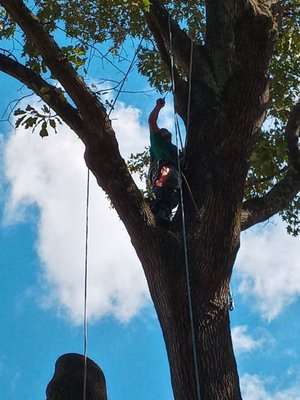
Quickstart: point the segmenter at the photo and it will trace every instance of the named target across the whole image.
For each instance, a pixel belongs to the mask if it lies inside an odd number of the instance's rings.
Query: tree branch
[[[151,4],[150,11],[145,14],[146,21],[152,33],[155,33],[155,40],[159,31],[160,38],[159,41],[163,41],[165,48],[169,51],[171,46],[173,51],[176,63],[180,65],[183,70],[184,68],[185,73],[188,74],[189,68],[189,57],[190,39],[183,30],[181,30],[177,23],[172,20],[169,15],[165,8],[160,4],[160,1],[152,1]],[[170,29],[171,27],[172,45],[170,43]]]
[[[285,132],[285,136],[288,148],[289,162],[288,170],[284,178],[279,182],[264,196],[251,199],[244,202],[241,219],[241,229],[244,230],[260,222],[263,222],[288,206],[300,190],[300,152],[298,143],[299,139],[300,125],[300,102],[293,109],[290,114],[289,120],[286,126]]]
[[[273,16],[271,10],[271,5],[277,1],[269,0],[206,0],[206,47],[210,58],[214,67],[214,73],[220,90],[223,88],[234,67],[240,60],[235,60],[236,52],[236,48],[240,35],[237,31],[244,32],[251,35],[251,31],[253,34],[253,39],[259,46],[260,37],[265,37],[265,27],[273,24]],[[255,53],[253,57],[248,57],[250,61],[256,61]],[[244,25],[242,30],[236,27]],[[245,42],[242,37],[241,43]],[[246,46],[245,53],[248,50]]]
[[[214,67],[214,71],[218,86],[222,88],[231,73],[234,49],[234,26],[233,22],[234,14],[234,10],[232,2],[223,0],[206,0],[206,47]]]
[[[170,79],[172,79],[172,65],[168,47],[165,40],[163,36],[159,25],[156,19],[148,13],[146,17],[146,20],[154,38],[159,52],[162,60],[167,67],[169,72]],[[176,65],[173,65],[174,84],[175,98],[175,106],[176,110],[181,117],[186,123],[187,117],[187,103],[188,95],[187,91],[188,87],[187,83],[181,78]]]
[[[180,87],[181,82],[179,80],[179,69],[184,72],[185,78],[189,76],[190,63],[191,41],[184,31],[170,18],[168,13],[159,1],[151,1],[150,11],[144,15],[149,28],[154,37],[163,60],[170,70],[170,61],[169,54],[171,47],[177,69],[176,72],[177,85]],[[206,86],[216,91],[216,84],[206,52],[203,46],[194,44],[194,48],[193,53],[195,61],[193,64],[193,69],[192,73],[194,78],[201,82]],[[169,24],[171,28],[172,45],[170,43],[170,37]]]
[[[95,96],[84,83],[72,66],[65,55],[54,40],[44,28],[40,21],[25,5],[22,0],[1,0],[0,4],[4,7],[11,17],[21,28],[27,37],[37,49],[43,58],[45,63],[56,78],[66,90],[80,111],[83,117],[91,114],[91,107],[97,113],[101,113],[104,109],[100,102],[95,101]]]
[[[254,185],[258,185],[262,183],[264,183],[270,181],[274,178],[274,175],[270,175],[272,176],[266,176],[260,179],[254,179],[252,176],[252,179],[247,179],[246,183],[245,184],[245,188],[248,188]],[[280,175],[281,174],[285,173],[288,169],[288,167],[286,166],[279,170]]]
[[[3,54],[0,54],[0,70],[20,81],[33,91],[52,109],[75,131],[82,131],[83,126],[82,124],[82,120],[77,110],[69,103],[67,101],[60,91],[54,86],[48,83],[32,70],[24,66],[20,63]]]

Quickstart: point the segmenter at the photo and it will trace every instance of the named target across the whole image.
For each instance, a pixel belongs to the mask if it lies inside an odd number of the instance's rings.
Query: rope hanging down
[[[85,245],[84,278],[84,329],[83,327],[84,333],[84,371],[83,394],[83,400],[86,400],[87,388],[87,355],[88,333],[88,329],[87,306],[87,302],[88,280],[88,244],[89,222],[89,205],[90,183],[90,170],[88,169],[87,173],[86,206],[86,210],[85,233]]]
[[[83,342],[84,364],[84,371],[83,394],[83,400],[87,400],[86,396],[87,394],[87,357],[88,335],[88,322],[87,309],[88,287],[88,247],[89,225],[89,208],[90,186],[90,171],[89,168],[87,173],[86,194],[86,205],[85,228],[85,247],[84,270],[84,296],[83,329],[83,334],[84,338]],[[128,77],[134,65],[137,55],[140,50],[142,43],[143,39],[141,39],[126,73],[118,90],[115,98],[111,105],[108,113],[108,117],[109,117],[114,108],[119,96]]]
[[[196,347],[195,328],[194,323],[192,302],[190,281],[189,264],[188,256],[187,237],[185,219],[184,205],[182,185],[180,161],[180,154],[178,146],[178,138],[180,139],[182,147],[182,142],[181,138],[179,125],[178,120],[178,116],[176,112],[175,105],[175,89],[174,66],[174,60],[172,44],[172,35],[171,22],[170,15],[168,15],[168,23],[169,35],[170,49],[169,53],[170,57],[171,69],[171,78],[172,88],[174,107],[174,121],[176,137],[177,153],[177,157],[179,177],[180,199],[182,219],[183,239],[184,249],[185,269],[187,289],[190,324],[191,333],[192,341],[193,359],[195,376],[197,400],[201,400],[200,388],[198,356]],[[191,83],[189,83],[188,111],[188,115],[190,111],[190,99]],[[191,81],[192,61],[192,45],[191,47],[190,70],[189,82]],[[187,127],[189,123],[189,114],[187,120]]]

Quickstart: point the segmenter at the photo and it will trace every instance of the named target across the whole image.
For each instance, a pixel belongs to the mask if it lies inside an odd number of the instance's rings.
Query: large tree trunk
[[[207,197],[199,214],[190,204],[186,193],[187,209],[193,210],[187,217],[187,230],[188,258],[187,264],[184,256],[183,239],[179,220],[177,229],[174,233],[175,238],[173,244],[163,249],[164,256],[152,254],[152,265],[147,264],[147,259],[143,262],[149,286],[163,332],[169,360],[175,400],[199,399],[197,383],[200,383],[201,399],[237,400],[241,398],[237,369],[232,347],[228,311],[229,282],[233,265],[239,245],[241,198],[241,192],[234,187],[236,179],[231,175],[232,182],[227,181],[214,187],[207,188]],[[245,171],[240,164],[236,164],[236,173],[242,182],[245,178]],[[194,326],[194,338],[191,326],[192,322]],[[191,298],[191,309],[189,305],[189,294]],[[186,267],[188,269],[189,281],[187,278]],[[144,254],[140,254],[141,260]]]
[[[237,369],[232,348],[229,324],[227,301],[228,291],[228,282],[224,282],[223,286],[218,288],[217,294],[213,276],[211,282],[203,283],[197,287],[192,280],[191,292],[192,300],[192,314],[195,337],[192,337],[190,309],[188,303],[187,283],[183,264],[174,262],[172,268],[180,271],[175,278],[169,277],[169,284],[173,291],[168,298],[161,287],[155,287],[156,292],[155,303],[165,340],[169,359],[174,396],[175,400],[192,399],[197,399],[197,384],[200,384],[201,399],[240,399]],[[191,264],[196,259],[189,253]],[[194,339],[196,348],[192,349]],[[191,273],[192,279],[195,274]],[[194,351],[196,351],[196,361]]]
[[[184,186],[188,253],[189,283],[186,278],[182,230],[179,219],[175,221],[170,231],[174,235],[169,240],[169,248],[161,249],[165,254],[152,255],[150,264],[146,252],[134,243],[143,265],[165,339],[170,365],[175,400],[240,400],[241,396],[237,369],[231,341],[228,310],[229,283],[233,266],[239,246],[243,193],[250,159],[264,116],[265,105],[268,99],[268,66],[276,34],[271,16],[260,9],[245,9],[233,25],[233,13],[218,9],[217,2],[208,2],[208,12],[219,11],[219,20],[223,12],[227,12],[222,28],[232,29],[225,43],[211,31],[206,46],[214,63],[214,80],[204,72],[202,51],[195,51],[193,85],[191,96],[190,125],[186,150],[186,177],[192,192],[190,195]],[[154,35],[163,37],[166,43],[168,36],[164,30],[163,11],[154,7],[148,21]],[[178,32],[179,37],[176,49],[177,62],[183,69],[187,44],[184,37]],[[177,85],[176,104],[183,104],[186,93]],[[193,322],[196,336],[192,337],[188,292],[190,286]],[[195,339],[197,368],[194,362],[193,341]],[[162,42],[158,40],[162,57],[165,53]],[[197,380],[200,384],[200,397],[197,389]],[[216,28],[216,19],[212,25],[211,29]],[[218,45],[224,45],[226,54]],[[222,56],[227,62],[224,67]],[[181,107],[183,118],[187,119]]]

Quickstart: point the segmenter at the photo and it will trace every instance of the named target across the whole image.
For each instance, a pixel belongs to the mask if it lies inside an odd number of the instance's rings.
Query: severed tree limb
[[[280,181],[265,195],[261,197],[256,197],[252,199],[245,201],[243,205],[241,219],[241,229],[244,230],[258,223],[265,221],[288,206],[288,205],[295,197],[300,190],[300,152],[298,143],[300,130],[300,103],[298,103],[291,112],[285,131],[285,136],[288,148],[289,162],[288,170],[284,178]]]
[[[34,92],[70,126],[75,131],[82,131],[83,127],[82,120],[78,112],[78,110],[71,105],[57,88],[47,82],[39,75],[29,68],[26,67],[17,61],[3,54],[0,54],[0,70],[21,82]]]

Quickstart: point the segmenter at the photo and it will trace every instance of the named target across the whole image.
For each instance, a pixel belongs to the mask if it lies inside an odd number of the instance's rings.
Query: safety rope
[[[88,168],[87,176],[86,191],[86,205],[85,228],[85,248],[84,271],[84,299],[83,334],[84,338],[83,342],[84,364],[84,371],[83,394],[83,400],[87,400],[87,358],[88,336],[88,322],[87,309],[88,287],[88,245],[89,223],[89,208],[90,186],[90,169]],[[134,65],[137,56],[142,44],[143,38],[142,38],[135,52],[130,64],[119,88],[116,96],[114,100],[110,105],[110,109],[108,113],[108,118],[112,112],[121,92],[126,81]]]
[[[196,211],[198,215],[200,215],[200,211],[197,206],[195,199],[192,192],[191,188],[185,175],[182,171],[181,169],[181,176],[182,176],[184,180],[189,193],[194,206]]]
[[[188,88],[188,95],[187,114],[187,125],[186,130],[187,134],[189,133],[190,123],[190,114],[191,102],[192,82],[192,74],[193,60],[193,56],[194,44],[192,39],[189,41],[191,42],[190,51],[189,71]],[[185,152],[186,144],[186,140],[184,150]],[[187,136],[186,134],[186,138],[187,140]]]
[[[173,98],[174,108],[174,121],[176,137],[177,153],[177,158],[179,177],[180,200],[181,208],[183,236],[184,253],[185,267],[188,301],[188,305],[189,313],[192,344],[193,359],[195,376],[196,388],[197,400],[201,400],[198,357],[196,345],[195,330],[193,312],[191,289],[190,281],[189,264],[188,254],[187,237],[185,218],[184,203],[183,195],[181,174],[180,159],[180,152],[178,146],[178,139],[179,137],[181,142],[180,130],[178,120],[178,118],[175,107],[175,88],[174,65],[174,60],[172,44],[173,40],[172,39],[171,18],[169,13],[168,18],[169,40],[170,44],[169,49],[171,68],[171,77]],[[188,87],[191,89],[191,86]],[[191,66],[190,69],[191,72]]]
[[[89,168],[87,172],[86,207],[85,230],[85,250],[84,273],[84,328],[83,326],[84,334],[84,371],[83,394],[83,400],[86,400],[87,390],[87,355],[88,333],[88,327],[87,306],[88,284],[88,245],[89,223],[89,208],[90,186],[90,172]]]

